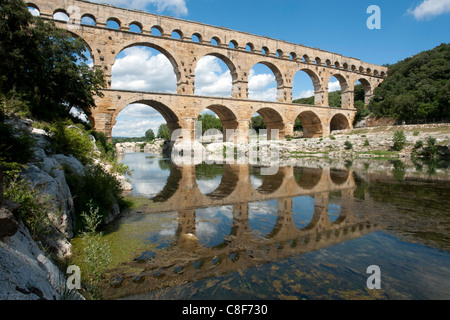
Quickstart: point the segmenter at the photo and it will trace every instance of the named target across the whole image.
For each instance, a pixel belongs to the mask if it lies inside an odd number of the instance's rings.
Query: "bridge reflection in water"
[[[131,295],[144,294],[153,290],[230,273],[235,271],[242,272],[254,266],[277,261],[344,242],[381,229],[377,224],[371,222],[376,207],[370,205],[371,201],[364,200],[364,209],[359,208],[363,203],[357,202],[359,210],[355,210],[356,202],[353,195],[356,185],[352,171],[310,168],[280,167],[278,173],[272,176],[258,176],[259,169],[248,165],[224,164],[221,168],[223,176],[218,187],[212,192],[202,193],[197,182],[196,166],[171,167],[166,186],[152,199],[155,205],[145,209],[145,213],[176,212],[177,218],[177,227],[169,245],[163,249],[156,250],[146,259],[137,259],[126,264],[137,267],[138,273],[126,273],[121,275],[120,288],[109,287],[104,294],[109,298],[116,298]],[[201,241],[199,216],[203,210],[215,210],[225,207],[231,212],[229,234],[211,244]],[[276,218],[270,231],[262,233],[252,231],[250,214],[254,205],[262,202],[276,203]],[[307,223],[300,223],[294,207],[303,203],[300,199],[310,199],[313,212]],[[341,209],[331,211],[330,194]],[[259,186],[254,187],[251,177],[256,177],[260,181]],[[208,223],[216,223],[212,217]]]

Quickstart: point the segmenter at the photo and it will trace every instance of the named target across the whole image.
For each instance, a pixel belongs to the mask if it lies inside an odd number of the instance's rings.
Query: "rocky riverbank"
[[[68,258],[72,255],[72,246],[70,241],[74,235],[76,226],[74,198],[65,175],[68,170],[80,176],[84,175],[89,165],[84,165],[77,159],[71,155],[53,154],[49,151],[49,133],[41,129],[33,128],[33,121],[15,118],[9,120],[16,132],[30,135],[34,141],[33,154],[30,161],[20,173],[19,180],[27,182],[39,195],[45,208],[50,224],[43,236],[38,239],[34,238],[21,220],[17,218],[19,206],[15,202],[5,201],[0,209],[0,300],[12,300],[61,299],[65,288],[65,274],[57,268],[53,261],[61,261]],[[108,214],[104,217],[103,223],[108,223],[120,214],[119,201],[115,199]],[[130,189],[131,185],[120,174],[108,173],[116,177],[123,189]],[[92,165],[100,165],[107,172],[112,167],[102,163],[100,158],[95,158]]]

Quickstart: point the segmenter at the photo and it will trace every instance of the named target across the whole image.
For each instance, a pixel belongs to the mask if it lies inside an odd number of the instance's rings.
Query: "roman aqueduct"
[[[280,138],[293,134],[296,117],[301,119],[305,137],[317,137],[328,136],[331,131],[351,127],[356,113],[354,106],[354,87],[358,81],[364,86],[366,102],[370,101],[374,90],[383,80],[387,72],[387,68],[337,54],[284,41],[190,21],[138,11],[119,8],[108,5],[76,0],[33,0],[25,3],[38,11],[41,18],[54,21],[57,26],[66,29],[76,36],[84,39],[91,53],[95,68],[103,69],[109,86],[103,90],[104,96],[96,99],[96,106],[90,118],[96,130],[104,132],[110,138],[118,115],[127,106],[134,103],[147,104],[161,113],[171,130],[183,129],[187,138],[193,139],[195,122],[202,111],[209,108],[218,115],[225,129],[233,129],[239,137],[247,137],[252,116],[257,112],[264,118],[268,131],[278,128]],[[111,71],[118,53],[133,46],[145,46],[153,48],[164,54],[172,64],[177,82],[177,92],[172,94],[111,89]],[[195,96],[195,71],[198,61],[205,56],[213,56],[222,60],[229,68],[232,78],[232,96],[226,98]],[[275,76],[277,83],[277,102],[249,100],[248,95],[248,84],[250,69],[258,63],[269,67]],[[292,103],[293,78],[299,70],[309,75],[314,86],[315,106]],[[332,76],[338,79],[341,87],[341,108],[330,108],[328,101],[328,83]],[[70,21],[55,20],[55,13],[65,13]],[[113,29],[106,25],[113,20],[119,28]],[[88,18],[92,23],[83,23]]]

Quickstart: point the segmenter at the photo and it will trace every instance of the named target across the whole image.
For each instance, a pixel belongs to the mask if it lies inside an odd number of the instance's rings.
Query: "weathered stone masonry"
[[[74,0],[34,0],[26,3],[30,7],[36,8],[43,19],[53,19],[55,13],[64,11],[70,18],[69,23],[55,20],[57,26],[68,30],[85,41],[90,49],[95,66],[104,70],[109,87],[103,91],[105,97],[97,98],[91,119],[95,128],[110,137],[118,114],[130,103],[145,103],[162,113],[171,130],[184,129],[188,138],[193,139],[194,123],[200,113],[207,108],[214,111],[222,121],[224,129],[234,129],[240,137],[247,137],[251,119],[256,111],[265,119],[268,130],[279,129],[280,138],[293,134],[295,119],[299,117],[304,127],[306,137],[328,136],[332,130],[351,127],[355,114],[354,103],[354,85],[358,80],[364,86],[366,102],[370,101],[374,90],[383,80],[387,72],[387,68],[322,50],[251,34],[180,19],[84,1]],[[136,92],[111,89],[111,70],[117,56],[123,50],[133,46],[146,46],[154,48],[164,54],[172,64],[177,80],[177,94],[167,94],[147,92]],[[218,57],[227,64],[232,76],[232,97],[228,98],[194,96],[196,64],[201,58],[208,55]],[[277,81],[277,102],[252,101],[248,99],[248,79],[251,68],[258,63],[266,65],[273,71]],[[315,94],[315,106],[292,104],[292,81],[299,70],[306,72],[313,82]],[[328,103],[328,82],[333,75],[339,80],[342,91],[342,108],[329,108]],[[80,24],[83,17],[89,17],[95,21],[95,26]],[[112,20],[118,23],[119,29],[107,29],[107,22]],[[138,33],[129,31],[132,24],[138,26],[142,32]],[[194,34],[200,41],[191,41]],[[172,37],[173,32],[177,34],[177,38]]]

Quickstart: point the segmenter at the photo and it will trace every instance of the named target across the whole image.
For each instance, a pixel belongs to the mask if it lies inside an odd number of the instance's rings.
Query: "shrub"
[[[394,133],[393,139],[394,147],[393,145],[394,150],[399,151],[401,151],[403,148],[406,142],[406,137],[404,133],[404,131],[400,130]]]
[[[345,149],[347,150],[351,150],[353,147],[352,143],[348,141],[347,140],[344,144]]]
[[[61,122],[59,121],[49,128],[52,134],[50,139],[52,148],[54,153],[58,153],[66,155],[72,155],[85,165],[92,162],[94,147],[93,143],[88,134],[84,129],[73,125],[69,127],[67,122]]]
[[[370,146],[370,143],[368,139],[365,139],[364,146],[367,146],[365,147]]]
[[[419,141],[416,141],[414,148],[417,149],[419,149],[423,147],[424,146],[424,142],[421,140],[417,140]]]
[[[76,215],[76,231],[79,232],[85,228],[84,221],[81,217],[80,213],[90,211],[92,206],[98,207],[98,215],[103,218],[107,216],[119,198],[122,191],[119,183],[115,177],[107,172],[99,165],[95,165],[86,168],[84,175],[78,174],[66,167],[64,168],[66,172],[66,179],[74,198],[74,203]]]

